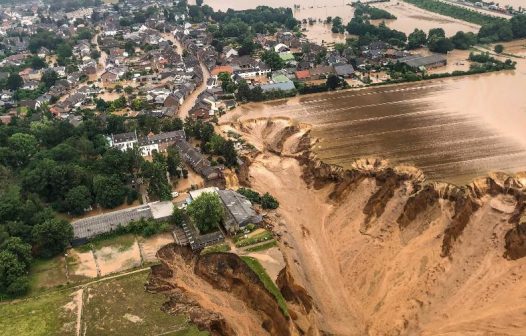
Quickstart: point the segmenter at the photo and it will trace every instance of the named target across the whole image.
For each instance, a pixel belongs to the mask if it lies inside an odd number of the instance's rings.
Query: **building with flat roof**
[[[173,205],[171,201],[165,202],[155,202],[130,208],[110,212],[77,220],[72,222],[74,237],[73,244],[81,244],[94,237],[106,233],[111,232],[121,226],[127,226],[130,222],[145,219],[164,220],[170,217],[173,212]]]
[[[428,56],[414,55],[405,57],[398,59],[398,62],[403,63],[414,69],[430,69],[439,67],[447,65],[447,56],[440,54],[433,54]]]

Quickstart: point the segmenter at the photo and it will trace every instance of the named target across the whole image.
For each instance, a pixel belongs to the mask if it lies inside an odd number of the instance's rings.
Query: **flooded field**
[[[395,20],[387,20],[386,23],[388,27],[410,34],[416,28],[423,30],[427,33],[431,28],[443,28],[447,36],[454,35],[457,31],[472,32],[478,32],[480,26],[470,23],[424,10],[402,1],[392,1],[390,2],[374,4],[374,7],[380,8],[386,10],[398,18]]]
[[[310,0],[306,1],[290,0],[207,0],[205,3],[215,9],[225,11],[230,8],[240,10],[254,8],[262,5],[274,7],[286,7],[293,8],[293,12],[295,17],[300,20],[311,18],[324,20],[329,16],[340,16],[343,20],[344,24],[351,20],[354,14],[354,8],[348,5],[352,1],[342,0],[320,0],[316,1]],[[392,2],[374,4],[375,7],[382,8],[390,12],[396,16],[398,20],[390,20],[386,22],[389,27],[402,31],[407,34],[411,33],[416,27],[427,32],[429,29],[440,27],[444,29],[447,35],[454,35],[457,31],[474,32],[478,32],[479,26],[423,10],[401,1],[390,1]],[[307,37],[312,40],[320,43],[321,41],[338,42],[339,39],[344,39],[344,35],[331,34],[330,30],[330,26],[319,24],[312,26],[307,26],[308,32],[306,32]],[[299,7],[294,8],[294,5],[299,5]],[[382,21],[377,21],[377,25]]]
[[[526,8],[526,1],[524,0],[496,0],[495,2],[499,4],[502,7],[507,6],[511,6],[515,8],[516,9],[520,8],[518,7]]]
[[[224,119],[268,117],[287,117],[312,126],[312,135],[319,140],[315,148],[317,155],[326,162],[348,167],[357,159],[367,157],[376,157],[388,160],[394,164],[410,164],[422,169],[429,179],[460,184],[469,182],[472,178],[486,174],[491,171],[517,172],[526,169],[526,135],[523,128],[526,123],[526,96],[523,91],[526,86],[526,62],[523,58],[515,71],[457,78],[361,89],[341,92],[306,96],[260,104],[249,104],[240,107]],[[515,53],[520,49],[525,50],[526,41],[516,42]]]

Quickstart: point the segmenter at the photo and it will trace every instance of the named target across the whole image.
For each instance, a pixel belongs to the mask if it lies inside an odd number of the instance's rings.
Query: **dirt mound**
[[[521,297],[526,290],[526,267],[524,226],[518,226],[524,211],[524,187],[521,180],[505,174],[493,174],[465,186],[430,182],[417,170],[406,167],[389,167],[388,162],[375,159],[359,160],[348,170],[321,162],[307,150],[290,152],[288,146],[274,146],[268,151],[264,144],[289,142],[290,130],[281,132],[274,127],[285,127],[285,122],[272,123],[272,132],[262,132],[269,124],[267,120],[251,122],[249,137],[259,144],[260,154],[252,157],[245,176],[248,183],[256,190],[271,192],[281,203],[273,227],[280,239],[288,270],[277,278],[283,293],[300,310],[311,306],[313,319],[311,327],[303,326],[302,331],[316,329],[319,334],[344,335],[391,335],[488,334],[521,335],[526,328],[526,304]],[[306,293],[298,295],[291,283],[306,289]]]

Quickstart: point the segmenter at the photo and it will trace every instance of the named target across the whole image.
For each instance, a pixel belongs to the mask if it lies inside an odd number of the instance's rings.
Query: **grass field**
[[[277,245],[277,241],[273,239],[274,240],[269,241],[253,247],[246,248],[245,251],[250,252],[258,252],[266,250],[270,248],[278,246]]]
[[[36,260],[32,265],[30,274],[31,284],[31,292],[33,295],[43,290],[44,290],[66,284],[67,280],[65,265],[65,259],[62,255],[51,259],[41,260]]]
[[[71,300],[71,290],[60,291],[56,291],[34,298],[30,298],[12,303],[0,304],[0,336],[22,336],[75,335],[75,331],[76,316],[75,312],[64,308]]]
[[[266,230],[262,230],[262,231],[258,233],[253,235],[249,235],[248,238],[239,238],[234,240],[235,242],[235,246],[238,247],[244,247],[266,241],[271,240],[273,237],[272,233]]]
[[[144,286],[149,272],[141,272],[124,277],[91,285],[87,290],[89,300],[85,300],[83,318],[83,334],[87,336],[120,335],[160,335],[207,335],[207,333],[199,332],[196,328],[189,325],[184,316],[174,317],[159,310],[166,299],[162,294],[152,294],[144,292]]]
[[[222,252],[226,252],[230,251],[231,248],[230,247],[227,243],[221,243],[223,244],[218,244],[210,246],[208,246],[201,251],[201,255],[204,255],[210,253]]]
[[[200,331],[188,322],[184,316],[171,316],[161,311],[162,304],[166,301],[165,295],[147,293],[144,288],[149,272],[144,271],[85,285],[83,297],[83,306],[81,318],[81,335],[90,336],[118,335],[137,336],[149,335],[180,336],[205,336],[209,333]],[[46,336],[50,335],[71,336],[76,335],[77,321],[77,309],[74,303],[73,289],[58,290],[39,296],[10,303],[0,304],[0,336]]]
[[[240,258],[255,272],[263,283],[265,287],[275,298],[278,304],[285,316],[289,317],[288,309],[284,298],[279,290],[275,284],[271,279],[261,264],[254,258],[246,256],[241,256]]]

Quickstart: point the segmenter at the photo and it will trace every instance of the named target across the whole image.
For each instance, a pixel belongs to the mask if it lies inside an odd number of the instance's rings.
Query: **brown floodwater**
[[[472,32],[478,32],[480,26],[446,16],[424,10],[403,1],[393,1],[389,2],[374,4],[374,7],[384,9],[397,17],[397,20],[387,20],[386,23],[388,27],[410,34],[416,28],[423,30],[426,32],[433,28],[443,28],[447,36],[453,36],[457,31]],[[376,23],[382,22],[377,20]]]
[[[526,59],[520,59],[517,70],[496,73],[403,84],[305,96],[265,103],[243,105],[225,116],[223,120],[244,119],[263,117],[286,117],[312,126],[312,136],[319,140],[314,149],[317,155],[326,162],[348,167],[357,159],[371,157],[386,159],[392,163],[413,165],[422,170],[429,179],[459,184],[467,183],[473,178],[493,171],[516,172],[526,170]],[[526,53],[526,41],[515,42],[515,49],[509,47],[509,51]]]
[[[301,20],[311,18],[324,20],[329,16],[333,17],[338,16],[343,19],[344,24],[351,20],[354,14],[354,8],[348,5],[352,1],[346,0],[309,0],[305,1],[293,0],[205,0],[205,3],[215,9],[225,11],[231,8],[239,10],[254,8],[263,5],[273,7],[287,7],[292,8],[295,18]],[[407,34],[411,33],[416,27],[427,32],[429,29],[439,27],[443,28],[448,36],[456,33],[457,31],[476,32],[480,27],[476,25],[420,9],[407,3],[400,1],[390,1],[392,2],[374,4],[375,7],[386,9],[397,17],[397,20],[389,20],[385,23],[390,27],[399,30]],[[345,36],[343,35],[333,35],[327,27],[321,24],[311,28],[306,34],[308,38],[316,42],[326,41],[333,42],[337,42]],[[299,5],[299,8],[294,8],[294,5]],[[374,22],[379,24],[381,21]]]

